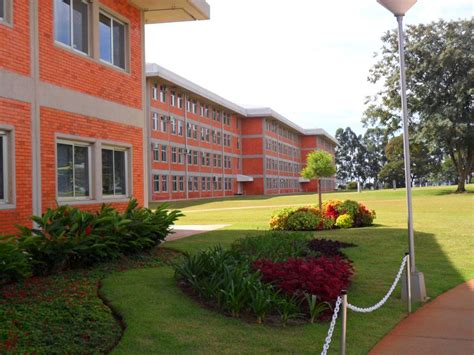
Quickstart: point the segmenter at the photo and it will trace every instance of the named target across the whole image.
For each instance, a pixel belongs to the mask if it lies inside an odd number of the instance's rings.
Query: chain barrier
[[[332,337],[337,319],[340,307],[342,301],[342,297],[338,296],[335,306],[332,318],[325,341],[321,355],[326,355],[331,343]]]
[[[387,293],[379,302],[372,306],[371,307],[363,308],[355,306],[349,303],[348,302],[347,307],[351,310],[355,312],[364,313],[369,313],[374,311],[381,307],[388,299],[393,292],[395,288],[399,281],[406,264],[409,256],[407,254],[403,259],[400,268],[396,277],[392,285]]]

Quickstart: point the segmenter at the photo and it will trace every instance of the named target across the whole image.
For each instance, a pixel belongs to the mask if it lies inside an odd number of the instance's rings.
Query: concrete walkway
[[[421,308],[401,322],[371,350],[370,354],[375,355],[383,354],[424,355],[474,355],[474,279],[452,289],[438,297]]]
[[[176,225],[172,227],[173,233],[168,236],[164,241],[171,241],[180,239],[203,233],[210,231],[217,230],[228,226],[230,225],[224,224],[219,224],[215,225]]]

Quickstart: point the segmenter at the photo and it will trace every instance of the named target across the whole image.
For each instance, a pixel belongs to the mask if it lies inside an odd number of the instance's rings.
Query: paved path
[[[474,354],[474,279],[452,289],[425,305],[400,323],[371,350],[370,355],[393,355],[397,354],[410,355],[470,355]]]
[[[177,225],[173,226],[173,233],[168,236],[164,241],[169,241],[176,240],[207,232],[223,228],[230,225],[224,224],[219,224],[217,225]]]

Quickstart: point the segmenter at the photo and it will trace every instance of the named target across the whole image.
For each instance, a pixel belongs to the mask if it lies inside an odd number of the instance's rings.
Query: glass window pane
[[[67,45],[71,45],[71,30],[70,5],[71,7],[70,0],[55,0],[54,27],[55,25],[55,39],[58,41]]]
[[[99,26],[100,38],[100,58],[105,61],[112,63],[112,54],[111,31],[111,19],[104,15],[100,14]]]
[[[74,0],[73,5],[73,47],[76,49],[85,53],[88,53],[88,49],[89,45],[88,40],[88,15],[89,11],[88,9],[88,5],[81,0]]]
[[[121,24],[116,21],[113,21],[113,64],[121,68],[125,69],[125,26]]]
[[[114,177],[115,195],[126,195],[126,164],[125,151],[114,151]]]
[[[4,170],[4,160],[5,162],[4,156],[5,152],[3,147],[4,143],[4,137],[0,135],[0,200],[4,200],[5,198],[5,193],[4,188],[5,190],[4,184],[5,180],[4,176],[6,173]]]
[[[80,147],[76,146],[74,150],[74,160],[75,190],[75,196],[80,197],[89,196],[89,147]]]
[[[0,18],[3,19],[5,18],[5,4],[4,0],[0,0]]]
[[[58,195],[60,197],[73,197],[73,183],[74,185],[73,176],[73,145],[59,144],[57,146],[57,173]]]
[[[114,191],[114,184],[113,171],[114,173],[113,165],[113,161],[114,157],[113,154],[113,150],[103,149],[102,152],[102,175],[103,195],[113,195]]]

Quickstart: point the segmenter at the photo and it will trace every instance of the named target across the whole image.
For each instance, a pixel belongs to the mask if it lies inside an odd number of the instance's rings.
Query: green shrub
[[[0,285],[12,281],[16,281],[27,277],[31,275],[31,267],[29,263],[29,256],[19,248],[18,239],[13,236],[0,236]]]
[[[273,230],[287,230],[287,221],[290,215],[291,215],[298,210],[295,208],[284,208],[274,212],[271,217],[270,224],[270,228]]]
[[[318,218],[315,214],[311,212],[301,211],[297,211],[289,216],[286,224],[288,230],[299,231],[307,231],[316,230],[321,222],[322,218]]]
[[[272,232],[268,232],[261,235],[253,236],[237,240],[231,246],[231,250],[242,258],[246,258],[250,261],[252,261],[263,258],[278,261],[282,261],[292,257],[304,257],[310,255],[318,255],[317,253],[313,253],[307,246],[308,240],[304,234],[296,233]]]
[[[29,261],[34,275],[43,275],[67,269],[91,265],[98,262],[112,260],[122,256],[147,250],[159,244],[170,231],[170,227],[182,214],[178,211],[167,212],[165,205],[160,206],[154,211],[138,206],[138,202],[132,198],[123,214],[108,205],[104,205],[95,214],[64,205],[54,209],[49,209],[41,216],[33,216],[32,219],[38,227],[33,228],[19,227],[21,234],[17,242],[19,251],[29,256]]]
[[[340,228],[351,228],[353,224],[353,220],[350,214],[343,214],[338,217],[337,217],[335,225]]]
[[[347,189],[350,190],[357,190],[357,184],[358,186],[357,182],[353,181],[349,182],[347,184]]]

